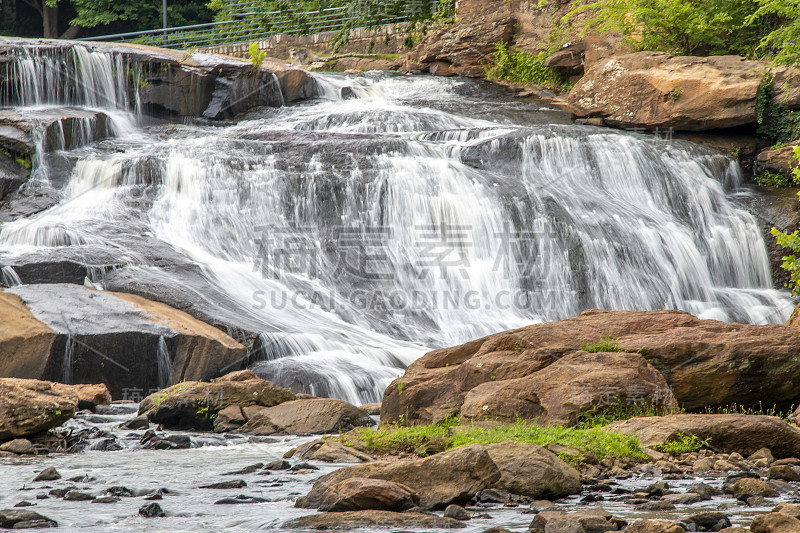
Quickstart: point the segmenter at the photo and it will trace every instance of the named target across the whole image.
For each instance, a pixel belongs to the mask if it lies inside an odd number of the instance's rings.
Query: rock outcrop
[[[216,378],[224,369],[244,366],[244,348],[227,335],[218,330],[168,306],[133,295],[93,290],[83,286],[64,284],[23,285],[0,292],[0,322],[4,326],[0,331],[0,375],[54,381],[75,381],[105,384],[114,398],[139,400],[151,390],[160,388],[166,376],[159,376],[157,356],[161,352],[169,361],[162,361],[162,366],[169,366],[166,378],[174,381]]]
[[[786,175],[790,175],[792,171],[800,166],[794,153],[795,147],[800,146],[800,139],[778,148],[768,148],[761,151],[756,158],[758,171],[767,171]]]
[[[688,57],[675,57],[661,52],[639,52],[606,59],[592,66],[570,92],[569,103],[573,114],[580,118],[600,117],[609,125],[621,128],[670,129],[686,131],[701,131],[751,125],[756,122],[756,102],[758,88],[767,69],[763,63],[734,56]]]
[[[306,433],[318,434],[348,431],[356,426],[363,426],[372,424],[371,419],[355,406],[344,401],[336,399],[317,398],[290,401],[265,409],[253,412],[247,422],[236,431],[239,433],[265,435],[277,433],[287,433],[291,434]]]
[[[419,496],[410,488],[401,484],[385,480],[361,478],[349,478],[335,485],[326,492],[319,507],[320,511],[338,512],[366,510],[380,510],[402,512],[419,505]]]
[[[411,512],[400,513],[387,511],[371,510],[373,511],[355,511],[336,513],[324,513],[305,516],[286,522],[282,527],[288,530],[322,530],[326,531],[335,530],[362,529],[412,528],[417,529],[452,529],[465,527],[464,523],[453,519],[430,514]]]
[[[501,472],[501,478],[491,487],[515,494],[537,499],[555,499],[579,493],[581,489],[580,476],[577,470],[564,462],[553,453],[535,444],[505,442],[486,446],[489,456]]]
[[[0,378],[0,441],[26,436],[32,436],[48,430],[61,424],[72,417],[78,406],[79,400],[78,394],[70,386],[38,380],[9,378]]]
[[[493,335],[458,346],[430,352],[410,365],[401,380],[396,380],[385,390],[381,413],[382,424],[401,420],[414,423],[438,422],[451,415],[482,413],[484,404],[498,416],[511,419],[517,414],[538,418],[536,414],[551,404],[555,421],[564,421],[568,415],[564,400],[579,406],[578,398],[594,408],[622,403],[626,405],[670,402],[670,395],[688,410],[731,405],[788,405],[800,403],[800,396],[789,377],[800,375],[800,331],[796,328],[777,325],[756,326],[699,319],[682,311],[605,311],[589,310],[574,318],[558,322],[534,325]],[[625,369],[626,376],[645,376],[645,380],[632,383],[619,381],[613,386],[601,382],[605,388],[582,382],[579,373],[587,370],[589,361],[597,374]],[[621,354],[579,354],[583,345],[595,343],[608,336],[615,339]],[[569,373],[571,382],[582,386],[560,388],[538,380],[535,375],[543,371],[562,380]],[[542,387],[544,401],[532,402],[533,394],[520,384],[528,380]],[[671,389],[657,391],[647,388],[659,382],[650,367],[660,372]],[[487,393],[508,397],[509,402],[495,402]],[[566,360],[551,370],[546,369],[561,359]],[[548,421],[546,412],[538,417]],[[507,385],[510,392],[502,392]]]
[[[800,457],[800,429],[777,417],[761,415],[727,414],[708,415],[692,414],[682,414],[660,417],[638,417],[609,424],[606,428],[611,431],[637,437],[643,446],[648,447],[675,439],[678,434],[693,435],[702,440],[710,439],[710,445],[725,453],[738,453],[746,457],[765,447],[777,458]]]

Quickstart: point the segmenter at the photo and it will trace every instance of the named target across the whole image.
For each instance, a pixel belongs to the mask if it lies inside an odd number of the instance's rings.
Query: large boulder
[[[308,529],[329,531],[336,530],[362,529],[366,530],[381,529],[411,528],[418,529],[449,529],[466,527],[464,523],[453,519],[425,513],[407,512],[401,513],[377,510],[367,510],[336,513],[324,513],[305,516],[289,521],[282,525],[284,529],[295,531]]]
[[[403,70],[418,73],[428,73],[436,75],[459,75],[477,78],[484,75],[487,57],[495,52],[496,42],[508,43],[514,34],[515,19],[509,17],[497,19],[493,18],[482,18],[436,31],[423,38],[422,42],[403,58]]]
[[[386,480],[359,478],[349,478],[335,485],[326,492],[319,507],[320,511],[338,512],[366,510],[380,510],[402,512],[419,505],[419,496],[411,489],[404,485]]]
[[[139,400],[150,391],[159,389],[165,379],[174,381],[210,379],[219,376],[223,369],[241,367],[245,362],[245,349],[223,332],[171,307],[133,295],[94,290],[83,286],[67,284],[24,285],[6,289],[0,295],[0,320],[4,326],[0,331],[0,375],[63,382],[105,383],[114,398]],[[164,358],[159,376],[159,354]]]
[[[800,141],[794,141],[784,146],[776,148],[767,148],[761,151],[757,157],[758,171],[768,171],[788,175],[800,165],[794,154],[795,147],[800,146]]]
[[[294,395],[287,389],[265,380],[259,378],[249,371],[245,371],[245,379],[241,379],[242,374],[238,372],[210,382],[190,381],[177,384],[148,396],[140,403],[139,414],[146,414],[151,421],[173,428],[211,429],[218,413],[231,406],[246,407],[254,406],[269,407],[294,400]]]
[[[616,343],[623,358],[597,355],[592,365],[602,374],[602,360],[626,369],[626,375],[648,376],[650,385],[658,382],[647,366],[640,363],[639,356],[663,375],[671,390],[649,395],[651,400],[668,401],[670,394],[688,410],[727,406],[734,403],[745,406],[776,405],[783,408],[800,403],[800,394],[790,377],[800,375],[800,329],[780,325],[748,325],[699,319],[683,311],[610,311],[588,310],[573,318],[558,322],[539,324],[496,334],[455,347],[432,351],[410,365],[404,376],[386,387],[381,410],[381,423],[390,423],[402,420],[414,423],[432,423],[461,413],[467,396],[488,398],[478,387],[483,385],[499,395],[506,384],[524,395],[528,393],[519,389],[520,380],[544,370],[560,359],[571,356],[563,366],[550,371],[553,377],[563,377],[570,367],[579,368],[592,360],[587,356],[575,355],[588,345],[610,336]],[[603,397],[602,404],[618,395],[627,404],[640,404],[643,391],[640,383],[618,382],[614,386],[579,388],[542,384],[555,397]],[[518,403],[513,408],[523,417],[526,412]],[[636,359],[636,363],[623,363],[625,357]],[[487,405],[471,401],[469,407]],[[534,407],[528,409],[535,414],[539,408]],[[510,401],[516,393],[508,393]]]
[[[275,432],[296,434],[303,433],[321,434],[348,431],[356,426],[372,425],[371,419],[355,406],[344,401],[336,399],[316,398],[290,401],[260,411],[237,430],[241,433],[271,434],[264,427],[273,427]]]
[[[297,502],[297,507],[318,508],[331,488],[348,479],[355,478],[381,479],[405,485],[418,494],[420,499],[420,506],[429,509],[442,509],[451,504],[465,505],[477,491],[488,488],[501,478],[501,473],[485,447],[480,445],[472,445],[458,448],[419,460],[380,461],[345,467],[319,478],[314,484],[309,494]]]
[[[574,423],[577,414],[599,406],[634,405],[655,405],[668,410],[676,407],[668,386],[662,375],[639,354],[631,353],[591,353],[580,351],[564,357],[542,370],[521,378],[483,383],[470,390],[466,395],[461,410],[461,416],[466,419],[479,419],[502,420],[512,422],[518,417],[554,424]],[[626,384],[624,389],[619,387],[620,382]]]
[[[755,517],[750,526],[751,533],[800,533],[800,520],[794,517],[778,512],[771,512],[773,513],[762,514]]]
[[[0,528],[9,529],[34,529],[57,527],[57,522],[31,510],[21,509],[5,509],[0,511]]]
[[[758,88],[767,69],[763,63],[735,56],[677,57],[662,52],[637,52],[607,59],[592,66],[570,92],[569,102],[572,113],[578,117],[601,117],[609,125],[621,128],[670,129],[689,131],[702,131],[751,125],[756,123],[756,103]]]
[[[536,499],[556,499],[581,492],[580,474],[577,470],[564,462],[553,453],[535,444],[505,442],[486,446],[489,456],[501,472],[501,477],[492,487],[514,494],[526,496]]]
[[[0,441],[22,436],[35,435],[57,426],[71,418],[78,406],[79,397],[71,387],[55,383],[30,379],[0,378]]]
[[[695,436],[702,440],[710,438],[710,445],[724,453],[738,453],[746,457],[765,447],[769,449],[775,458],[800,457],[800,429],[777,417],[761,415],[729,414],[681,414],[661,417],[638,417],[627,420],[615,422],[605,427],[610,431],[616,432],[637,437],[643,446],[648,447],[670,440],[674,440],[678,433]]]

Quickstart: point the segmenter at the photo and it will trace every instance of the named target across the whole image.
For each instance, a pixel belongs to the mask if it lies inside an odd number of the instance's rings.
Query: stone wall
[[[353,30],[350,35],[348,44],[339,49],[336,53],[345,54],[401,54],[406,52],[404,41],[407,35],[408,23],[394,24],[375,29],[362,28]],[[267,52],[267,56],[285,60],[290,59],[290,49],[308,49],[318,54],[333,54],[332,45],[338,34],[337,30],[309,35],[299,35],[279,34],[258,42],[259,49]],[[240,43],[215,46],[203,49],[205,52],[243,58],[249,57],[249,43]]]

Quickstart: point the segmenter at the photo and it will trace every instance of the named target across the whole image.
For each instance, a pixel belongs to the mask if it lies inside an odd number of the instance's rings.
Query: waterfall
[[[137,64],[130,64],[121,54],[90,50],[84,46],[76,44],[64,45],[56,48],[41,46],[14,47],[10,52],[13,60],[5,63],[7,74],[5,82],[0,87],[0,105],[8,106],[77,105],[95,108],[127,111],[132,108],[130,98],[132,92],[129,83],[129,78],[138,79],[141,67]]]
[[[21,279],[13,267],[9,266],[3,266],[0,270],[0,284],[6,287],[12,287],[22,285]]]
[[[63,368],[62,383],[67,384],[72,384],[73,375],[73,349],[71,335],[67,334],[66,338],[65,349],[63,363]]]
[[[164,337],[160,336],[158,344],[157,354],[158,384],[160,389],[168,387],[172,384],[173,380],[172,375],[172,363],[166,342]]]
[[[640,134],[552,122],[553,111],[514,101],[481,98],[483,87],[464,80],[392,76],[364,77],[320,76],[323,100],[258,113],[233,126],[168,125],[121,136],[115,147],[94,147],[82,153],[64,189],[62,204],[29,219],[6,223],[0,232],[0,252],[14,256],[34,249],[88,248],[127,266],[89,280],[98,286],[120,291],[119,275],[151,297],[198,309],[225,325],[245,328],[257,334],[250,367],[262,376],[299,392],[342,398],[355,403],[379,401],[386,385],[424,352],[512,328],[571,317],[586,309],[683,309],[704,318],[753,323],[781,323],[794,307],[788,292],[773,289],[765,243],[755,219],[738,201],[749,193],[733,160],[686,142],[667,141]],[[171,383],[166,343],[158,342],[159,385]],[[346,85],[357,98],[338,99]],[[60,89],[41,89],[43,99]]]

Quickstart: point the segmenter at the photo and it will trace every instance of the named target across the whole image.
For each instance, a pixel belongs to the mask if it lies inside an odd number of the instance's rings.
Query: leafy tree
[[[684,55],[727,54],[751,55],[762,36],[758,33],[763,30],[752,21],[758,6],[751,0],[599,0],[586,3],[581,0],[573,0],[573,7],[564,18],[568,21],[580,14],[588,14],[586,30],[598,30],[602,33],[612,31],[621,33],[629,45],[636,49],[663,51]],[[787,0],[769,0],[779,2]]]
[[[757,23],[766,19],[778,20],[778,24],[770,33],[763,38],[759,44],[759,49],[772,57],[778,62],[790,65],[800,63],[800,0],[756,0],[758,8],[748,19],[748,23]]]

